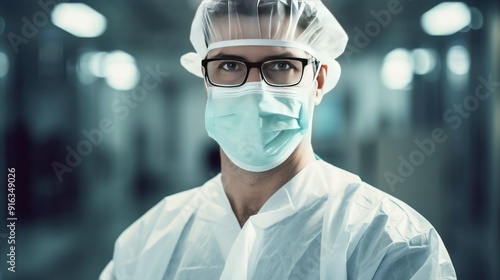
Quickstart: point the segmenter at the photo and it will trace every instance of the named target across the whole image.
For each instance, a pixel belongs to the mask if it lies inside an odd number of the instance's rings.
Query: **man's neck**
[[[222,183],[234,213],[241,227],[245,224],[249,217],[257,213],[267,200],[280,188],[297,174],[308,164],[315,161],[315,157],[310,143],[303,141],[286,161],[279,166],[271,170],[263,172],[249,172],[238,167],[229,160],[221,149],[221,155]]]

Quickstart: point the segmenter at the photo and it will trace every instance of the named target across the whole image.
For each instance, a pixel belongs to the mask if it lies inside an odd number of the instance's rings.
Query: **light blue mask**
[[[309,127],[309,116],[308,101],[310,93],[309,89],[294,87],[286,88],[272,87],[260,82],[251,82],[236,88],[207,87],[208,97],[205,118],[205,124],[209,136],[216,140],[230,160],[239,167],[248,171],[261,172],[275,168],[284,162],[298,146]]]

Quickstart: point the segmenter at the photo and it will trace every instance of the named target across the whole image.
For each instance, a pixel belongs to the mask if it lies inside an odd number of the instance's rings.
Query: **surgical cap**
[[[340,66],[335,59],[342,54],[346,46],[348,38],[346,33],[332,14],[320,0],[204,0],[200,5],[194,18],[191,29],[190,39],[196,53],[187,53],[181,57],[181,64],[190,72],[202,78],[201,62],[210,50],[224,47],[237,46],[273,46],[297,48],[305,51],[319,60],[322,64],[327,65],[328,69],[323,91],[328,92],[337,84],[340,74]]]

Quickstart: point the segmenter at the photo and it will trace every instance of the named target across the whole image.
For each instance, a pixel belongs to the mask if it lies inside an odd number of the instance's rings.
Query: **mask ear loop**
[[[320,61],[313,57],[314,59],[314,70],[315,74],[314,75],[313,80],[314,82],[317,78],[319,74],[320,65],[321,65]]]
[[[314,57],[314,62],[315,72],[314,76],[313,81],[317,83],[317,77],[318,77],[321,64],[320,61],[315,58]],[[319,98],[321,99],[314,101],[315,105],[319,105],[319,102],[320,104],[322,98]]]

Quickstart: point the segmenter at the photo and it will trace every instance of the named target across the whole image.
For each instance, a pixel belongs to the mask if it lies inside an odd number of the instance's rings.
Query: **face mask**
[[[272,87],[260,82],[250,82],[236,88],[207,87],[208,96],[205,119],[205,124],[209,136],[216,140],[230,160],[239,167],[248,171],[257,172],[267,171],[280,165],[291,155],[301,141],[309,126],[309,100],[312,89],[307,89],[295,87],[286,88]]]

